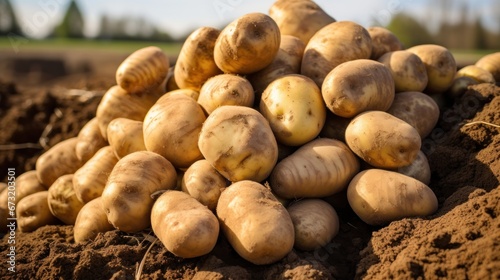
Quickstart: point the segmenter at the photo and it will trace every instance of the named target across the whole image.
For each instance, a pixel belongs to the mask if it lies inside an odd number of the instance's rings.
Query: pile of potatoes
[[[355,22],[334,20],[311,0],[277,0],[267,14],[251,13],[240,17],[221,30],[203,26],[187,37],[174,66],[160,48],[151,46],[138,50],[125,59],[116,71],[116,84],[105,93],[93,119],[86,124],[77,137],[63,141],[46,151],[37,161],[35,170],[26,172],[17,179],[17,216],[21,233],[32,231],[44,225],[62,223],[74,226],[74,242],[90,241],[100,233],[116,229],[131,233],[150,228],[168,250],[179,257],[190,258],[210,253],[222,233],[239,255],[253,264],[269,264],[280,260],[294,248],[307,251],[315,250],[329,243],[339,231],[339,220],[332,197],[340,195],[363,221],[373,226],[382,226],[401,218],[430,215],[438,209],[437,197],[429,187],[430,171],[426,156],[421,150],[422,141],[436,125],[440,112],[434,97],[444,94],[459,83],[464,90],[464,78],[480,82],[500,80],[500,52],[486,57],[475,65],[458,71],[454,58],[446,48],[436,45],[419,45],[405,50],[395,35],[381,27],[365,28]]]

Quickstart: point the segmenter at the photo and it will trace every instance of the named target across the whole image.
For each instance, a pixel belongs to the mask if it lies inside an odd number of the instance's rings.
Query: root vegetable
[[[77,157],[80,161],[85,162],[91,158],[99,149],[107,145],[107,142],[102,135],[99,128],[99,121],[95,117],[85,124],[78,134],[78,143],[76,144],[75,151]]]
[[[427,185],[431,182],[431,172],[430,168],[429,163],[425,154],[421,151],[419,151],[416,158],[410,165],[396,169],[397,172],[416,179]]]
[[[402,44],[395,34],[389,30],[383,27],[375,26],[366,28],[372,40],[372,50],[370,58],[376,60],[386,53],[396,51],[403,50],[404,48]]]
[[[462,68],[457,72],[456,77],[469,77],[473,79],[478,83],[491,83],[495,84],[495,79],[493,75],[488,71],[475,65],[469,65]]]
[[[118,118],[111,121],[108,126],[107,129],[108,142],[114,154],[118,159],[123,157],[133,152],[146,150],[143,133],[143,121],[136,121],[125,118]]]
[[[83,206],[77,216],[74,226],[74,238],[76,243],[80,243],[91,240],[94,240],[98,233],[102,233],[113,230],[114,228],[108,221],[105,213],[101,204],[101,198],[99,197],[95,199],[90,201]]]
[[[36,170],[30,170],[32,171],[27,171],[23,173],[16,178],[15,191],[15,195],[16,201],[20,201],[23,198],[31,194],[38,192],[47,190],[48,188],[41,184],[38,179]]]
[[[427,87],[428,79],[425,65],[417,55],[411,52],[403,50],[398,51],[388,52],[381,56],[378,60],[380,62],[390,69],[395,85],[395,92],[418,91],[422,91]]]
[[[57,218],[63,222],[68,225],[74,225],[77,216],[79,211],[83,207],[84,203],[79,200],[76,195],[73,186],[73,174],[68,174],[60,177],[51,185],[48,191],[48,205],[51,213]]]
[[[50,225],[59,224],[60,222],[51,212],[49,208],[48,201],[48,191],[42,191],[27,196],[22,199],[17,203],[16,212],[17,222],[18,228],[20,232],[31,232],[41,227],[46,225]]]
[[[475,66],[479,67],[486,70],[492,74],[495,80],[495,81],[500,82],[500,52],[496,52],[484,56],[479,59],[475,64]]]

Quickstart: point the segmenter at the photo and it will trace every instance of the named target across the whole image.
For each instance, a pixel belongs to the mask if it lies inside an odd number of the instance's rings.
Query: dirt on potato
[[[282,260],[270,265],[258,266],[241,259],[221,234],[215,248],[209,255],[191,259],[181,259],[168,252],[149,230],[134,234],[129,234],[115,230],[99,235],[94,241],[81,244],[74,243],[72,226],[55,225],[42,227],[31,233],[15,233],[15,273],[8,271],[7,256],[10,252],[9,235],[3,236],[0,247],[3,258],[0,274],[2,279],[134,279],[138,273],[144,279],[391,279],[500,279],[500,192],[499,186],[500,170],[500,129],[490,124],[500,125],[500,86],[481,84],[470,88],[461,99],[443,105],[438,125],[423,143],[423,150],[429,158],[432,174],[430,186],[436,194],[440,203],[438,212],[429,217],[405,219],[394,222],[384,227],[370,227],[357,218],[342,199],[335,206],[341,220],[339,234],[322,249],[311,252],[293,251]],[[44,151],[40,139],[47,148],[62,140],[75,136],[84,124],[93,117],[101,96],[114,82],[113,75],[96,75],[96,67],[91,63],[84,72],[79,70],[34,83],[7,74],[0,82],[0,161],[2,182],[6,182],[7,168],[15,168],[16,176],[33,169],[36,158]],[[108,69],[117,66],[124,56],[118,56]],[[28,77],[37,77],[35,72]]]

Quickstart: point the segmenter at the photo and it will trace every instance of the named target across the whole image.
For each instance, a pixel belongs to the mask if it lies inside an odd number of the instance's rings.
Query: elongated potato
[[[428,79],[425,65],[422,61],[416,54],[405,50],[400,50],[386,53],[377,59],[380,62],[390,69],[395,85],[395,92],[418,91],[422,91],[427,87]]]
[[[96,117],[94,117],[88,122],[84,125],[78,134],[78,143],[76,144],[75,151],[77,157],[80,161],[85,162],[89,159],[101,148],[107,145],[107,142],[102,135],[99,128],[99,123]]]
[[[85,204],[86,203],[100,196],[104,190],[108,177],[118,160],[111,145],[102,148],[88,161],[79,169],[73,174],[73,186],[75,194],[78,200]]]
[[[105,213],[101,204],[101,198],[99,197],[95,199],[90,201],[83,206],[77,216],[74,226],[74,238],[76,243],[80,243],[91,240],[94,240],[98,233],[102,233],[113,230],[115,228],[108,221]]]
[[[384,168],[396,168],[406,166],[410,164],[414,161],[421,146],[421,138],[417,130],[408,123],[385,112],[379,111],[371,111],[360,114],[351,121],[346,130],[346,141],[351,150],[369,164],[375,167]]]
[[[135,121],[130,119],[124,118],[118,118],[111,121],[108,125],[107,129],[107,133],[109,145],[112,149],[115,155],[118,159],[123,157],[133,152],[146,150],[143,133],[143,121]]]
[[[361,59],[367,59],[371,56],[372,44],[371,39],[367,30],[360,25],[350,21],[340,21],[328,24],[315,33],[306,46],[301,66],[301,74],[307,76],[316,82],[319,87],[321,87],[326,76],[336,67],[342,63],[352,60]]]
[[[203,157],[198,146],[198,140],[202,125],[206,118],[202,108],[195,100],[187,96],[177,94],[163,96],[149,111],[145,117],[143,127],[144,142],[147,150],[160,154],[173,164],[177,168],[186,168],[196,161]]]
[[[377,169],[370,169],[361,172],[354,177],[348,186],[347,195],[349,203],[354,212],[366,223],[372,225],[385,225],[393,221],[409,217],[430,215],[436,211],[438,206],[438,202],[436,196],[430,188],[421,182],[415,179],[396,172]]]
[[[82,166],[83,162],[78,159],[75,152],[75,148],[78,142],[78,137],[74,137],[62,141],[58,143],[45,152],[37,159],[35,168],[39,182],[45,186],[51,186],[58,177],[67,174],[72,174]]]
[[[427,185],[431,182],[431,172],[429,164],[426,155],[421,151],[419,151],[416,158],[410,165],[396,169],[394,171],[416,179]]]
[[[27,196],[22,199],[17,203],[16,212],[18,230],[21,232],[31,232],[41,227],[46,225],[50,225],[59,224],[60,222],[51,212],[49,208],[48,201],[48,191],[42,191]]]
[[[219,223],[217,217],[206,207],[190,195],[183,192],[171,190],[164,193],[157,199],[153,206],[151,214],[151,223],[153,231],[164,245],[168,251],[179,257],[186,258],[192,258],[201,256],[209,253],[214,248],[218,238],[219,232]]]
[[[30,170],[32,171],[27,171],[23,173],[16,178],[15,185],[15,198],[16,202],[20,201],[23,198],[31,194],[49,189],[40,183],[38,179],[36,170]]]
[[[227,105],[218,108],[209,115],[202,128],[199,138],[198,146],[203,155],[217,171],[230,181],[234,182],[244,180],[253,180],[259,182],[268,177],[277,161],[278,155],[277,143],[269,124],[265,118],[256,110],[248,107]]]
[[[214,168],[211,165],[207,160],[203,159],[192,164],[186,171],[183,176],[181,184],[183,191],[190,195],[201,203],[209,208],[210,210],[215,211],[220,194],[227,187],[226,179]]]
[[[274,193],[281,197],[289,199],[293,198],[312,197],[325,197],[341,191],[346,187],[350,180],[359,170],[359,164],[358,160],[355,156],[343,142],[334,139],[324,138],[318,138],[306,144],[301,147],[291,155],[278,163],[272,172],[270,178],[270,185]]]
[[[326,110],[320,90],[316,84],[310,78],[300,75],[294,74],[280,77],[271,83],[264,91],[260,103],[260,111],[265,118],[269,121],[271,128],[276,138],[280,143],[291,146],[299,146],[315,138],[319,133],[323,127],[326,117]]]
[[[481,68],[486,70],[492,74],[495,80],[495,81],[500,82],[500,52],[494,52],[496,53],[491,53],[480,58],[474,65]]]
[[[272,195],[271,191],[257,182],[247,180],[234,183],[230,186],[221,194],[217,208],[217,214],[222,229],[229,242],[238,254],[246,260],[258,265],[270,264],[283,258],[292,250],[294,242],[294,228],[290,216],[283,205]]]
[[[184,42],[182,47],[179,53],[174,71],[175,81],[179,88],[189,88],[199,92],[201,87],[209,78],[222,73],[222,72],[217,66],[214,60],[214,51],[215,43],[220,33],[220,30],[210,27],[200,27],[190,34]]]
[[[478,82],[479,83],[491,83],[495,84],[495,79],[492,73],[489,72],[489,71],[479,67],[475,65],[468,65],[464,67],[457,71],[456,76],[455,78],[462,77],[468,77],[472,78]]]
[[[370,58],[376,60],[386,53],[396,51],[403,50],[404,48],[402,44],[395,34],[389,30],[383,27],[375,26],[366,28],[372,40],[372,50]]]
[[[177,178],[176,171],[173,165],[161,155],[148,151],[140,151],[129,154],[118,161],[112,171],[109,177],[101,197],[102,206],[107,216],[109,222],[117,229],[127,232],[136,232],[144,229],[150,226],[150,216],[152,207],[154,203],[153,194],[158,191],[171,189],[175,188]]]
[[[57,218],[67,225],[74,225],[77,216],[79,211],[83,207],[84,203],[77,199],[73,186],[73,174],[68,174],[60,177],[51,185],[48,191],[48,195],[47,199],[50,212]]]
[[[381,63],[372,60],[362,59],[358,59],[340,64],[327,75],[324,80],[321,92],[326,105],[330,111],[339,116],[346,118],[351,118],[362,112],[370,110],[375,110],[386,111],[391,105],[395,95],[395,88],[393,79],[390,70]]]

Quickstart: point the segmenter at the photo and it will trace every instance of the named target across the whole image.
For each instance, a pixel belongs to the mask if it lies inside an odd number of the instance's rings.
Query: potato
[[[201,203],[209,208],[210,210],[215,211],[220,194],[227,187],[226,179],[214,168],[211,165],[207,160],[203,159],[194,163],[187,169],[182,178],[181,185],[183,191],[190,195]]]
[[[411,91],[413,92],[405,92],[397,93],[392,105],[386,112],[408,123],[416,129],[422,139],[429,135],[436,125],[439,119],[440,111],[437,103],[429,95],[419,92]]]
[[[161,91],[163,94],[167,75],[170,67],[168,58],[159,47],[152,46],[142,48],[134,52],[130,55],[121,63],[116,72],[116,84],[131,94],[141,94],[152,91],[157,91],[159,87],[164,87]]]
[[[307,0],[278,0],[269,8],[269,16],[275,20],[282,34],[296,36],[302,41],[307,44],[311,37],[319,30],[323,27],[335,21],[335,19],[329,15],[318,5],[315,2]]]
[[[345,142],[345,131],[352,118],[344,118],[334,114],[329,110],[327,110],[326,120],[322,130],[319,135],[321,137],[331,138],[339,140]]]
[[[217,214],[223,232],[229,242],[238,254],[248,261],[258,265],[263,265],[273,263],[283,258],[292,250],[294,242],[294,229],[292,221],[285,207],[272,195],[271,191],[255,181],[244,180],[231,185],[221,194],[217,208]]]
[[[368,59],[371,54],[372,44],[370,36],[367,30],[360,25],[350,21],[340,21],[331,23],[325,26],[315,33],[306,46],[301,64],[301,74],[307,76],[316,82],[317,85],[321,88],[324,79],[334,68],[344,62],[359,59]]]
[[[51,185],[48,191],[48,204],[50,212],[57,218],[67,225],[74,225],[77,216],[79,211],[83,207],[84,203],[77,199],[73,186],[73,174],[68,174],[60,177]]]
[[[340,64],[327,75],[324,80],[321,92],[326,105],[330,111],[339,116],[346,118],[351,118],[362,112],[370,110],[376,110],[385,111],[390,107],[393,101],[395,93],[394,81],[391,74],[390,70],[381,63],[372,60],[362,59],[358,59]]]
[[[145,229],[151,225],[150,216],[154,201],[153,194],[161,190],[173,189],[176,184],[176,171],[173,165],[161,155],[147,151],[138,151],[130,154],[119,160],[113,169],[109,177],[101,197],[102,206],[107,216],[109,222],[117,229],[127,232],[137,232]]]
[[[175,66],[173,66],[169,68],[169,71],[167,75],[166,82],[166,92],[167,92],[179,89],[179,87],[176,82],[175,79],[174,70],[175,72]]]
[[[107,133],[109,145],[114,154],[118,159],[123,157],[133,152],[146,150],[143,133],[143,122],[129,119],[125,118],[116,118],[109,123],[107,129]]]
[[[375,167],[384,168],[396,168],[409,165],[414,161],[421,146],[421,138],[417,130],[408,123],[385,112],[379,111],[371,111],[360,114],[351,121],[346,130],[346,141],[351,150],[369,164]]]
[[[416,179],[427,185],[431,182],[431,172],[429,164],[426,155],[421,151],[419,151],[416,158],[409,166],[401,167],[394,171]]]
[[[187,88],[199,91],[204,82],[211,77],[223,73],[217,66],[214,60],[214,51],[215,43],[220,33],[220,30],[210,27],[200,27],[190,34],[184,42],[177,59],[174,76],[176,84],[182,89]]]
[[[73,137],[60,142],[55,145],[38,157],[35,168],[38,180],[43,186],[51,186],[58,177],[67,174],[72,174],[82,166],[83,162],[78,159],[76,155],[75,148],[78,142],[78,137]]]
[[[413,53],[420,58],[425,65],[428,78],[428,83],[424,93],[435,94],[445,92],[452,84],[457,71],[457,67],[455,59],[449,50],[442,46],[431,44],[427,44],[423,45],[417,45],[406,50]]]
[[[279,49],[281,36],[279,28],[274,20],[270,17],[262,13],[249,13],[238,18],[226,26],[221,32],[215,44],[214,51],[214,59],[217,66],[225,73],[240,74],[244,75],[259,71],[269,65],[274,59]]]
[[[395,34],[389,30],[383,27],[375,26],[366,28],[372,40],[372,50],[371,54],[370,59],[377,60],[384,54],[390,52],[397,51],[405,49],[402,44]]]
[[[41,227],[46,225],[50,225],[59,224],[60,222],[51,212],[49,208],[48,201],[48,191],[42,191],[27,196],[22,199],[18,201],[16,209],[17,227],[20,232],[31,232]]]
[[[173,164],[177,168],[186,168],[196,161],[203,158],[198,145],[198,139],[202,125],[206,118],[202,108],[194,99],[184,95],[177,94],[162,96],[157,102],[149,111],[144,119],[143,128],[144,142],[147,150],[160,154]]]
[[[421,182],[415,179],[396,172],[377,169],[370,169],[361,172],[355,176],[348,186],[347,196],[350,205],[353,210],[366,224],[379,226],[385,225],[393,221],[405,218],[419,216],[426,216],[432,214],[437,210],[438,204],[437,198],[431,189]]]
[[[101,198],[99,197],[90,201],[83,206],[77,216],[74,226],[74,239],[76,243],[81,243],[86,241],[93,240],[97,237],[98,233],[102,233],[113,230],[114,228],[108,221],[105,213],[101,204]]]
[[[233,182],[244,180],[253,180],[259,182],[268,177],[277,161],[278,155],[277,143],[269,124],[265,118],[257,111],[251,108],[240,106],[226,105],[218,108],[210,114],[202,127],[198,143],[199,148],[205,159],[209,161],[214,168],[227,179]]]
[[[214,248],[218,238],[219,232],[219,223],[217,217],[206,207],[188,194],[178,191],[167,191],[160,196],[156,201],[153,206],[151,214],[151,223],[153,231],[169,252],[179,257],[186,258],[193,258],[208,254]]]
[[[359,170],[359,164],[358,160],[355,156],[343,142],[337,140],[326,138],[318,138],[304,145],[291,155],[278,163],[271,174],[269,182],[274,193],[283,198],[321,197],[325,197],[341,191],[346,187],[350,180]]]
[[[43,191],[49,188],[40,183],[38,179],[36,170],[30,170],[32,171],[27,171],[23,173],[16,178],[15,185],[15,194],[16,202],[29,195],[38,192]]]
[[[426,88],[428,80],[426,69],[424,64],[416,54],[405,50],[399,50],[401,51],[388,52],[381,56],[378,60],[380,62],[390,69],[395,85],[395,92],[416,91],[422,91]]]
[[[74,173],[73,180],[73,186],[75,194],[78,200],[85,204],[86,203],[100,196],[101,196],[107,181],[108,177],[118,160],[111,145],[102,148],[88,161],[79,169]]]
[[[457,77],[463,77],[463,76],[472,78],[478,82],[479,83],[491,83],[495,84],[495,79],[493,75],[488,71],[475,65],[469,65],[464,67],[457,71],[456,76]]]
[[[478,84],[478,82],[470,77],[463,76],[461,77],[456,77],[453,82],[449,89],[445,92],[446,96],[447,96],[453,99],[456,99],[462,96],[467,90],[469,86],[473,85]]]
[[[310,78],[296,74],[279,77],[269,85],[263,93],[260,103],[260,111],[265,118],[269,121],[271,128],[278,142],[291,146],[299,146],[317,137],[325,122],[326,116],[326,110],[320,90],[316,84]]]
[[[165,95],[170,95],[181,94],[190,97],[195,100],[198,100],[199,96],[199,92],[194,90],[185,88],[186,89],[178,89],[167,92]]]
[[[484,56],[479,59],[474,65],[481,68],[486,70],[492,74],[495,80],[495,81],[500,82],[500,52],[496,52]]]
[[[303,199],[291,204],[287,209],[294,225],[295,237],[294,247],[300,250],[306,251],[310,251],[318,249],[326,245],[336,236],[339,231],[339,218],[334,208],[326,202],[320,199]]]
[[[75,151],[77,157],[80,161],[85,162],[89,159],[101,148],[108,144],[106,140],[102,135],[99,128],[99,123],[96,117],[94,117],[84,125],[78,134],[78,143],[76,144]]]
[[[251,107],[253,106],[255,96],[253,87],[247,79],[233,74],[222,74],[210,78],[201,88],[199,95],[198,102],[208,114],[217,108],[224,105],[235,105]]]

